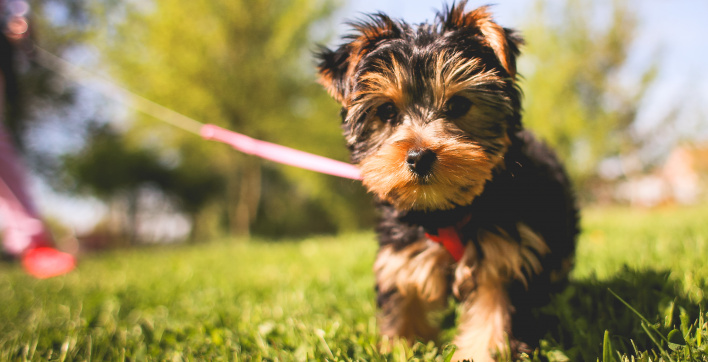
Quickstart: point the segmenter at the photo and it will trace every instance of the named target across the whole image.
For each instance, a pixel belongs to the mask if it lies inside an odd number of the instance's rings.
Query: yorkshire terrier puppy
[[[568,177],[553,152],[521,127],[521,94],[517,83],[516,60],[522,40],[515,31],[496,25],[486,7],[465,11],[466,0],[439,13],[434,24],[410,25],[379,13],[353,24],[354,31],[337,50],[323,48],[318,55],[320,82],[342,106],[342,123],[352,161],[360,167],[364,185],[375,196],[382,215],[378,230],[380,247],[374,266],[382,335],[410,340],[436,338],[437,331],[428,314],[447,307],[450,294],[461,302],[455,359],[473,359],[478,362],[511,357],[503,353],[511,348],[513,355],[538,343],[540,326],[535,322],[533,309],[548,302],[550,294],[562,287],[572,266],[578,225],[578,213]]]

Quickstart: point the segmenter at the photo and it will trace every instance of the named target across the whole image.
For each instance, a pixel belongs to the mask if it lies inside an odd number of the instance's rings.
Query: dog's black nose
[[[425,148],[415,148],[408,151],[407,155],[406,162],[410,170],[419,176],[423,176],[427,175],[431,172],[433,165],[437,158],[436,154],[432,150]]]

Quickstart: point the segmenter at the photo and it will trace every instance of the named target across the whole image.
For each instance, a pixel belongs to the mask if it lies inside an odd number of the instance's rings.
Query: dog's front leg
[[[545,250],[544,245],[538,240],[532,238],[535,234],[527,232],[525,227],[519,230],[523,240],[516,241],[501,229],[493,231],[481,230],[477,233],[476,244],[468,243],[464,256],[457,266],[453,286],[454,295],[463,302],[457,336],[453,342],[457,347],[453,360],[472,359],[477,362],[509,359],[513,356],[507,356],[507,341],[513,345],[516,343],[511,335],[511,317],[513,310],[507,288],[514,279],[525,280],[523,270],[534,270],[535,263],[527,264],[533,255],[528,252],[532,248],[542,254]],[[509,351],[513,354],[517,351]]]
[[[381,333],[392,338],[399,337],[407,339],[410,344],[417,338],[425,340],[433,340],[437,337],[438,329],[430,320],[429,313],[434,310],[444,308],[447,304],[449,284],[450,267],[454,261],[446,250],[437,244],[432,243],[426,240],[421,240],[398,250],[390,245],[382,246],[379,250],[374,269],[376,275],[378,296],[377,300],[380,310],[379,322]]]
[[[511,329],[511,307],[507,293],[502,285],[480,285],[467,297],[462,306],[463,308],[457,335],[453,342],[458,347],[452,360],[461,360],[470,359],[476,362],[494,361],[493,356],[503,355],[505,344]]]

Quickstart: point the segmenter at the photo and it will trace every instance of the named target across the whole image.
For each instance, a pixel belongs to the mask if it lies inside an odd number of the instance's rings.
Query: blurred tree
[[[126,138],[107,124],[93,124],[88,131],[88,141],[80,152],[63,156],[64,190],[96,196],[106,201],[111,209],[125,205],[126,217],[123,224],[111,228],[113,233],[121,239],[125,239],[134,245],[139,239],[138,231],[139,221],[139,202],[143,190],[151,188],[159,190],[168,196],[178,200],[178,205],[190,218],[193,225],[201,225],[198,219],[199,211],[216,200],[222,185],[218,175],[193,169],[186,170],[182,165],[176,167],[160,160],[159,156],[153,150],[132,147],[126,143]],[[194,228],[192,235],[199,235],[199,230]]]
[[[637,28],[637,18],[629,1],[620,0],[597,2],[586,0],[568,0],[563,2],[537,1],[530,22],[523,28],[526,42],[519,70],[525,77],[522,82],[525,98],[524,124],[556,148],[559,155],[565,162],[582,196],[587,197],[587,187],[596,175],[599,162],[608,157],[636,151],[641,144],[631,136],[631,126],[636,116],[640,101],[655,79],[657,63],[654,59],[647,64],[628,63]],[[627,78],[629,66],[635,67],[631,73],[636,79]]]
[[[16,143],[20,148],[32,160],[35,171],[41,171],[46,162],[51,161],[49,155],[28,145],[31,134],[36,128],[49,121],[46,116],[47,112],[62,114],[76,105],[76,89],[72,87],[67,87],[60,76],[42,67],[35,63],[34,42],[41,39],[52,45],[50,49],[55,52],[60,53],[75,44],[75,39],[81,39],[81,28],[85,25],[83,14],[80,10],[83,0],[62,0],[65,10],[61,17],[63,23],[71,23],[72,26],[60,27],[61,31],[49,31],[45,32],[47,21],[44,10],[57,1],[29,1],[31,10],[27,14],[29,26],[27,36],[21,39],[13,41],[14,49],[14,62],[17,80],[17,95],[11,94],[12,98],[7,107],[6,121]],[[6,2],[0,1],[3,6]]]
[[[124,232],[128,235],[116,235],[125,238],[133,245],[137,240],[137,226],[138,204],[141,186],[151,183],[161,186],[165,185],[169,178],[168,170],[147,150],[133,150],[126,148],[119,134],[112,130],[108,124],[94,127],[89,131],[90,139],[82,152],[64,157],[65,173],[71,177],[71,181],[76,184],[76,191],[91,194],[108,201],[111,206],[123,201],[127,202],[127,225],[122,225],[114,231]]]
[[[215,124],[262,139],[340,159],[346,159],[346,150],[336,123],[337,106],[314,81],[314,62],[311,55],[314,44],[325,39],[314,36],[313,27],[325,29],[323,19],[335,9],[330,0],[282,0],[191,2],[163,0],[140,2],[87,1],[90,25],[84,29],[87,43],[99,50],[100,60],[117,82],[138,94],[200,121]],[[150,149],[160,158],[171,159],[181,176],[169,185],[159,186],[180,196],[180,203],[191,216],[197,233],[211,228],[199,224],[222,220],[230,233],[248,234],[254,226],[256,232],[270,234],[334,231],[356,228],[371,220],[369,206],[358,183],[262,162],[255,158],[239,154],[223,145],[207,142],[193,135],[138,114],[124,135],[126,150]],[[83,156],[101,153],[102,146],[92,141]],[[221,182],[205,181],[203,175],[217,175]],[[199,192],[197,185],[209,184],[209,192]],[[208,201],[214,189],[223,196]],[[94,183],[98,180],[83,178],[83,182]]]

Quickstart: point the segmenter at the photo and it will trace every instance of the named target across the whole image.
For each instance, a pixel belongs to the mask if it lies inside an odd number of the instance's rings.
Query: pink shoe
[[[27,273],[39,279],[44,279],[68,273],[76,267],[76,260],[72,255],[62,252],[50,247],[38,247],[30,250],[23,254],[22,259],[22,264]]]

